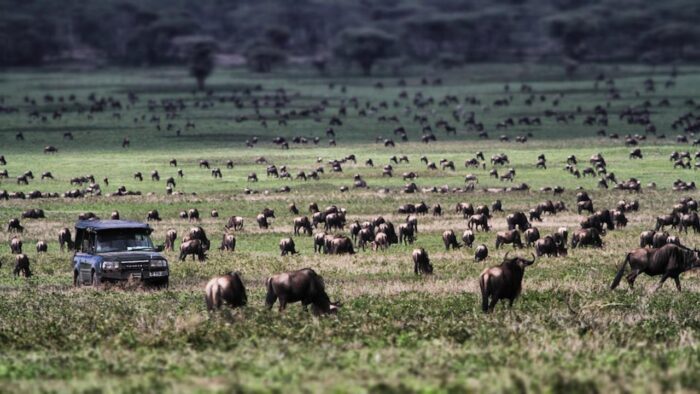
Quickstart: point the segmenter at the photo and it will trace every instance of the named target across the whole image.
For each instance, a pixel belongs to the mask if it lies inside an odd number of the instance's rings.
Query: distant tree
[[[277,48],[271,46],[265,43],[252,43],[244,53],[248,65],[251,70],[262,73],[269,72],[276,66],[286,62],[287,56],[285,52]]]
[[[355,62],[359,64],[362,70],[365,75],[370,75],[372,68],[377,60],[394,56],[396,40],[393,36],[381,30],[370,28],[350,28],[342,31],[339,35],[334,51],[336,56],[347,63]]]
[[[647,60],[654,54],[659,62],[666,62],[674,60],[681,60],[685,57],[686,49],[691,46],[696,44],[700,38],[700,29],[692,25],[676,22],[670,22],[648,31],[639,38],[639,50],[643,53],[643,57]]]
[[[197,80],[197,86],[199,90],[204,90],[205,85],[205,81],[212,72],[214,68],[214,56],[213,58],[214,46],[206,42],[200,42],[193,45],[191,55],[189,68],[191,77],[192,76]]]
[[[282,27],[275,26],[273,27],[268,27],[265,32],[265,36],[268,42],[273,46],[279,49],[283,49],[287,47],[290,37],[290,31]]]
[[[596,28],[586,21],[586,18],[576,16],[572,17],[559,17],[551,18],[548,23],[548,31],[550,36],[561,44],[564,58],[577,62],[584,60],[588,50],[586,43],[586,39],[595,33]]]

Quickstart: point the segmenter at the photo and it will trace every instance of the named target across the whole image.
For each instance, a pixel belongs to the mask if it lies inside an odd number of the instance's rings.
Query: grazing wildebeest
[[[199,221],[200,219],[200,217],[198,209],[194,208],[190,208],[192,209],[189,209],[187,215],[190,222],[195,221]]]
[[[414,232],[414,228],[412,224],[408,223],[404,223],[399,225],[398,229],[399,243],[409,244],[413,243],[415,239]]]
[[[520,211],[507,215],[506,219],[509,230],[513,230],[517,227],[520,231],[524,231],[531,226],[528,220],[526,214]]]
[[[497,232],[496,237],[495,246],[497,250],[501,245],[506,244],[512,244],[514,248],[522,248],[523,246],[521,240],[520,232],[517,230],[511,230],[507,231],[501,231]]]
[[[288,207],[289,212],[290,212],[293,214],[298,215],[299,213],[299,211],[295,204],[296,203],[290,203]]]
[[[651,246],[654,248],[659,248],[667,244],[670,236],[668,232],[662,231],[664,232],[657,232],[653,235],[652,242]]]
[[[37,253],[46,253],[48,249],[48,246],[46,242],[42,240],[41,240],[37,242],[36,247]]]
[[[23,276],[27,278],[32,275],[30,268],[29,257],[25,254],[17,254],[15,260],[15,268],[14,266],[13,274],[16,278],[21,272]]]
[[[310,221],[308,217],[304,216],[302,217],[298,217],[294,219],[294,225],[293,223],[294,231],[294,235],[299,235],[299,230],[302,229],[304,233],[305,233],[310,236],[312,235],[312,226]]]
[[[256,220],[259,226],[259,228],[263,229],[267,229],[269,226],[269,225],[267,221],[267,217],[263,214],[261,213],[256,216]]]
[[[365,250],[366,245],[374,240],[375,235],[372,229],[373,228],[362,228],[359,232],[357,242],[358,248],[362,248],[362,250]]]
[[[45,218],[45,214],[43,210],[41,209],[33,208],[35,209],[30,209],[23,212],[21,216],[24,220],[24,218],[33,219]]]
[[[180,211],[178,215],[180,219],[188,219],[188,215],[187,211]]]
[[[165,249],[172,251],[174,251],[174,248],[175,242],[177,238],[177,233],[175,229],[170,229],[166,231],[165,242]]]
[[[24,227],[20,224],[20,220],[17,218],[13,218],[8,221],[7,231],[10,232],[17,232],[22,233],[24,229]]]
[[[627,254],[611,285],[611,289],[615,289],[619,284],[625,271],[627,265],[630,266],[631,271],[626,278],[630,288],[633,288],[635,280],[640,273],[645,273],[650,276],[663,275],[655,290],[658,290],[669,277],[674,279],[678,291],[682,291],[679,276],[686,271],[695,268],[700,267],[700,260],[698,257],[698,250],[693,250],[674,244],[668,244],[658,248],[649,249],[645,248],[636,249]]]
[[[385,250],[388,249],[389,245],[390,245],[388,239],[387,235],[384,233],[380,232],[375,235],[375,239],[371,243],[372,250],[377,251],[375,250],[381,249]]]
[[[522,287],[522,282],[525,268],[535,262],[535,257],[533,253],[533,260],[528,260],[518,257],[508,258],[508,252],[502,263],[498,266],[488,268],[481,272],[479,280],[482,298],[482,311],[485,313],[492,311],[499,300],[504,299],[509,300],[509,306],[512,307],[514,301],[520,294]]]
[[[281,254],[281,256],[285,256],[288,254],[293,254],[291,255],[298,254],[298,252],[295,248],[295,244],[292,238],[282,238],[279,243],[279,247]]]
[[[568,229],[565,227],[558,227],[557,232],[553,234],[554,237],[557,242],[563,242],[565,245],[568,241]]]
[[[665,226],[671,226],[672,230],[676,228],[680,221],[678,215],[674,214],[670,215],[665,215],[657,216],[655,229],[656,231],[663,230]]]
[[[196,239],[201,240],[204,251],[209,250],[211,245],[210,241],[207,237],[205,230],[200,226],[196,226],[190,228],[188,235],[183,239],[183,243],[188,240]]]
[[[586,201],[581,201],[577,203],[577,211],[579,215],[583,211],[587,211],[592,214],[594,211],[593,202],[590,200],[584,200]]]
[[[247,296],[245,287],[242,281],[240,273],[236,272],[230,272],[222,276],[212,278],[207,284],[205,288],[205,300],[208,310],[212,311],[216,309],[220,309],[224,303],[228,304],[231,308],[241,307],[247,305]]]
[[[552,256],[566,256],[567,254],[566,245],[565,241],[556,237],[548,235],[540,239],[535,242],[535,252],[538,257],[543,255]]]
[[[199,167],[202,168],[210,169],[210,165],[208,161],[209,160],[200,160],[199,163]]]
[[[149,221],[160,221],[162,220],[159,215],[159,212],[156,210],[150,210],[152,211],[148,211],[147,214],[146,220]]]
[[[50,154],[57,153],[59,149],[53,146],[49,145],[44,147],[43,151],[46,155],[48,153]]]
[[[10,245],[11,253],[14,254],[21,254],[22,252],[22,247],[23,243],[22,243],[21,239],[16,236],[14,236],[10,241]]]
[[[243,227],[244,221],[242,217],[238,216],[231,216],[228,221],[225,227],[227,229],[233,229],[239,231],[243,229]]]
[[[586,246],[597,247],[601,248],[603,245],[599,230],[595,228],[584,228],[578,229],[572,234],[572,248],[576,248],[578,246]]]
[[[429,257],[427,252],[422,248],[415,249],[412,253],[412,257],[414,264],[414,272],[416,275],[421,274],[432,274],[433,270],[433,267],[430,263]]]
[[[279,311],[281,312],[285,310],[288,303],[301,302],[304,310],[307,310],[308,305],[312,305],[312,311],[316,315],[336,313],[341,304],[338,302],[331,302],[325,290],[325,285],[322,277],[316,273],[313,269],[305,268],[301,270],[277,274],[267,279],[266,284],[267,289],[266,302],[266,306],[270,309],[279,298]]]
[[[351,239],[347,237],[343,236],[327,236],[324,240],[324,247],[328,254],[351,254],[351,255],[355,253]]]
[[[196,255],[201,263],[206,260],[205,252],[205,248],[202,241],[198,239],[189,239],[183,241],[180,246],[180,255],[179,257],[180,261],[184,261],[187,255],[192,255],[193,262],[195,257]]]
[[[478,231],[479,227],[481,227],[482,231],[489,231],[488,218],[485,214],[475,214],[469,218],[467,224],[469,229],[473,229]]]
[[[462,237],[462,241],[464,242],[465,247],[467,247],[471,248],[475,238],[474,232],[471,230],[465,230],[463,233]]]
[[[113,220],[120,220],[120,213],[117,211],[113,211],[110,216],[110,219]]]
[[[531,227],[524,231],[523,236],[524,234],[525,241],[527,246],[530,247],[538,240],[540,239],[540,233],[537,227]]]
[[[210,217],[213,218],[218,218],[219,216],[219,214],[217,210],[216,209],[212,209],[210,213]]]
[[[236,237],[232,234],[223,234],[222,239],[221,245],[220,245],[219,249],[223,251],[235,251],[236,241]]]
[[[447,230],[443,232],[442,237],[446,250],[448,250],[452,246],[453,250],[461,247],[461,246],[458,242],[455,234],[453,230]]]
[[[435,216],[442,216],[442,209],[440,203],[436,204],[432,207],[432,215]]]
[[[51,172],[44,172],[43,174],[42,172],[41,178],[42,180],[47,179],[54,179],[54,177]]]
[[[486,245],[482,244],[475,249],[475,262],[479,262],[485,260],[488,256],[488,249]]]
[[[160,181],[160,176],[158,171],[157,170],[153,170],[151,173],[151,177],[152,181]]]
[[[133,174],[133,178],[135,179],[138,179],[139,181],[143,181],[143,176],[141,172],[137,172]]]

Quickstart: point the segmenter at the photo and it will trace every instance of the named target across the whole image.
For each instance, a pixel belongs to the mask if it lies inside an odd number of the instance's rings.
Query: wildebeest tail
[[[491,276],[487,273],[483,273],[479,278],[482,297],[482,311],[486,313],[487,311],[488,313],[488,284],[489,276]]]
[[[610,287],[611,290],[615,289],[619,284],[624,274],[626,265],[629,263],[630,254],[628,253],[625,258],[614,279]]]
[[[267,279],[267,284],[266,282],[267,290],[266,300],[265,302],[268,307],[272,307],[272,305],[276,302],[277,298],[272,285],[272,277],[271,277]]]

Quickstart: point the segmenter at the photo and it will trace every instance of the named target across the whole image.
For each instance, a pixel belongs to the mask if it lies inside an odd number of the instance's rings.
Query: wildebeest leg
[[[639,271],[635,269],[636,270],[632,270],[627,276],[627,280],[631,290],[632,289],[634,288],[634,283],[639,273]]]
[[[283,298],[279,298],[279,312],[284,312],[284,311],[286,308],[287,300]]]
[[[493,311],[498,301],[499,300],[497,296],[494,295],[493,294],[490,302],[488,308],[489,311]]]
[[[673,277],[677,289],[680,293],[681,289],[681,285],[680,280],[678,276],[677,276]]]
[[[668,279],[669,275],[668,273],[665,273],[662,277],[660,281],[657,285],[654,290],[654,292],[658,291],[662,286],[664,282]]]
[[[419,271],[419,264],[416,260],[416,262],[414,262],[414,274],[417,275],[418,275]]]

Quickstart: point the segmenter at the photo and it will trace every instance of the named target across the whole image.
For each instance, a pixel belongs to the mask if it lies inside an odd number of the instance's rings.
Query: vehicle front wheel
[[[102,283],[101,279],[99,277],[94,270],[92,271],[91,282],[93,287],[98,288]]]
[[[79,273],[78,271],[74,271],[74,275],[73,282],[74,287],[79,287],[82,285],[82,281],[80,279]]]

